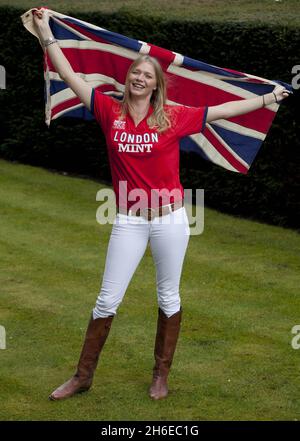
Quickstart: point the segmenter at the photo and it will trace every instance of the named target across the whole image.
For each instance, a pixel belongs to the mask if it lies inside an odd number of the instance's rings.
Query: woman
[[[118,211],[112,230],[108,248],[101,290],[88,325],[84,343],[75,375],[51,394],[49,399],[56,400],[65,399],[90,388],[100,353],[108,336],[112,321],[129,283],[144,253],[149,240],[156,268],[157,290],[159,309],[154,353],[155,362],[149,396],[154,399],[162,399],[168,395],[167,377],[171,366],[179,333],[182,313],[180,302],[179,287],[182,267],[189,238],[189,226],[183,202],[183,191],[179,178],[179,138],[201,131],[207,122],[243,114],[284,99],[289,94],[283,87],[277,86],[272,93],[251,99],[231,102],[207,108],[194,108],[166,105],[166,90],[163,73],[158,61],[148,56],[140,56],[130,67],[126,78],[124,99],[120,104],[112,98],[93,89],[75,73],[62,52],[50,29],[47,9],[33,11],[36,31],[57,72],[95,117],[105,133]],[[127,188],[125,193],[118,188],[125,184]],[[134,202],[138,193],[139,199],[138,207]]]

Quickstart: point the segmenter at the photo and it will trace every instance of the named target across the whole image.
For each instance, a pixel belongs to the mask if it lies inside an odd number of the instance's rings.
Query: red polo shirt
[[[93,89],[91,104],[91,111],[101,126],[106,138],[113,185],[116,196],[116,202],[119,207],[128,208],[139,200],[142,207],[155,207],[172,203],[183,198],[184,194],[179,175],[179,142],[181,138],[202,131],[205,125],[207,111],[207,107],[198,107],[200,108],[181,106],[165,106],[172,124],[171,128],[161,133],[154,129],[148,128],[147,119],[154,110],[151,106],[147,115],[136,127],[129,113],[124,120],[120,119],[120,103],[111,97]]]

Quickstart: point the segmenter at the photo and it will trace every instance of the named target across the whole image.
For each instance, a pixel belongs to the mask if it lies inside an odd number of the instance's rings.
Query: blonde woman
[[[281,86],[276,87],[272,93],[246,100],[231,102],[208,108],[200,107],[166,106],[166,88],[163,72],[158,61],[148,56],[142,56],[135,60],[128,70],[123,101],[119,102],[91,87],[73,71],[51,32],[47,9],[34,10],[34,25],[41,41],[59,75],[94,115],[105,134],[118,213],[114,222],[107,252],[101,290],[91,315],[76,372],[68,381],[52,392],[49,399],[58,400],[68,398],[79,392],[86,391],[91,387],[99,356],[108,336],[111,325],[131,279],[144,253],[149,241],[156,269],[157,296],[159,305],[154,355],[155,361],[149,395],[155,400],[167,397],[168,393],[167,380],[178,338],[182,314],[179,290],[182,267],[189,239],[189,225],[183,202],[183,190],[179,176],[179,142],[182,137],[201,131],[207,122],[223,118],[228,118],[249,112],[285,98],[289,93]],[[141,286],[141,301],[144,292]]]

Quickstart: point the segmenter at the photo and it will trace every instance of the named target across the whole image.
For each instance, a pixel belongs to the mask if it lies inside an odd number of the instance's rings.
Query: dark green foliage
[[[27,32],[18,17],[25,11],[1,7],[0,12],[0,64],[5,66],[7,74],[7,90],[0,92],[1,119],[0,154],[4,158],[96,177],[105,181],[111,181],[104,137],[96,123],[64,118],[52,122],[49,130],[44,122],[42,51],[36,39]],[[299,205],[300,147],[298,138],[299,116],[299,97],[298,93],[282,105],[264,144],[247,176],[229,172],[203,160],[195,154],[181,153],[181,175],[184,188],[205,188],[205,204],[223,211],[280,225],[299,228],[300,209]],[[300,30],[295,28],[256,26],[245,23],[200,23],[185,21],[175,21],[131,15],[125,12],[117,14],[88,13],[84,14],[70,11],[71,15],[127,36],[140,39],[210,63],[273,79],[278,79],[292,83],[291,67],[299,64]]]

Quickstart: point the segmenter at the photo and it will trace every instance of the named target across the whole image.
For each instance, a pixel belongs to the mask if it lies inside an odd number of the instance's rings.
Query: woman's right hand
[[[34,27],[36,31],[41,38],[47,38],[49,34],[49,30],[51,33],[51,30],[49,24],[49,13],[47,9],[43,8],[37,9],[38,8],[33,8],[32,12],[33,16],[33,19]]]

